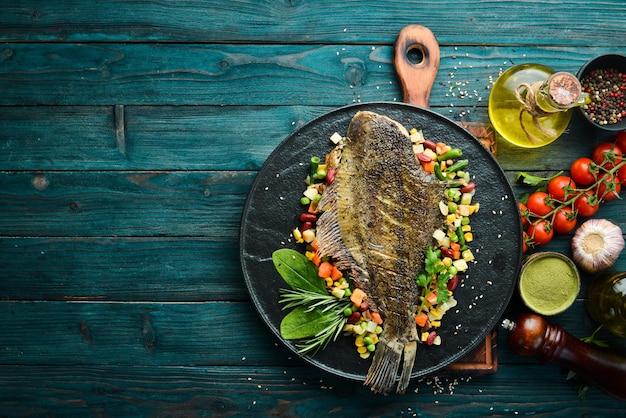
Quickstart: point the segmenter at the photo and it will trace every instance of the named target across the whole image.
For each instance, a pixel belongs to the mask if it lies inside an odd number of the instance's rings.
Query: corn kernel
[[[364,341],[364,337],[360,335],[355,338],[355,344],[357,347],[361,347],[365,345]]]
[[[464,234],[464,238],[466,242],[470,242],[473,241],[473,233],[471,232],[465,232]]]
[[[302,243],[304,242],[301,231],[300,232],[299,228],[295,228],[292,232],[294,238],[297,243]]]
[[[326,286],[330,287],[331,285],[332,287],[333,281],[331,277],[326,277],[328,278],[324,278],[326,285]]]
[[[421,336],[421,340],[422,342],[426,342],[428,338],[429,333],[427,332],[422,332]]]
[[[447,223],[451,224],[455,224],[454,223],[456,219],[456,215],[452,214],[448,214],[446,217],[446,219]]]
[[[363,359],[368,359],[370,357],[371,353],[370,352],[366,352],[364,353],[360,353],[360,357]]]
[[[367,352],[367,347],[363,346],[359,346],[357,349],[357,353],[358,352],[361,354],[363,354]]]
[[[435,321],[431,321],[431,323],[430,323],[432,327],[437,328],[441,326],[441,321],[439,320],[433,320]]]
[[[308,260],[313,260],[314,256],[315,258],[315,253],[311,251],[307,251],[306,250],[305,255]]]
[[[463,232],[470,232],[471,230],[471,225],[467,224],[469,225],[462,225],[461,229],[462,229]]]
[[[371,338],[372,342],[372,344],[377,344],[379,342],[379,338],[377,334],[373,333],[367,335]]]
[[[434,308],[435,309],[431,309],[429,313],[429,317],[431,317],[434,319],[439,319],[443,316],[444,312],[443,312],[438,309]]]
[[[471,250],[472,249],[467,249],[462,252],[463,261],[464,260],[467,262],[472,261],[474,260],[474,256]]]
[[[453,262],[453,260],[449,257],[445,257],[441,260],[444,266],[445,265],[447,267],[451,266]]]

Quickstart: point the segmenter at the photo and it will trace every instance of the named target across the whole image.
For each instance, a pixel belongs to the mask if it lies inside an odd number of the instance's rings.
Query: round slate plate
[[[471,264],[463,283],[454,293],[459,305],[446,314],[439,332],[442,338],[441,346],[426,346],[420,343],[412,378],[432,373],[461,358],[479,344],[498,322],[512,296],[518,277],[521,260],[522,229],[514,194],[501,168],[490,152],[467,131],[448,119],[424,108],[399,103],[377,102],[347,106],[323,115],[304,125],[284,140],[268,158],[255,179],[243,211],[240,241],[241,260],[244,277],[252,301],[269,330],[292,351],[297,354],[296,342],[283,340],[280,335],[280,322],[286,313],[279,304],[279,289],[288,287],[275,270],[271,258],[272,252],[280,248],[291,248],[303,251],[303,246],[295,243],[291,237],[291,231],[299,224],[298,217],[302,210],[299,200],[305,187],[304,182],[312,155],[322,158],[334,145],[328,140],[335,131],[345,136],[350,120],[358,110],[368,110],[387,116],[404,124],[408,128],[422,129],[425,137],[436,142],[440,141],[463,150],[464,158],[470,158],[469,172],[475,177],[477,188],[475,200],[480,203],[480,211],[471,217],[474,240],[471,244],[477,263]],[[342,377],[363,381],[372,359],[361,360],[354,347],[352,338],[341,336],[313,357],[305,356],[305,360],[316,367]]]

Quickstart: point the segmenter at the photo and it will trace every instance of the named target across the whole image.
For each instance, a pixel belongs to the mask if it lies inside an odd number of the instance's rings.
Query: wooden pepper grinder
[[[583,342],[564,331],[562,327],[550,324],[541,316],[535,314],[525,313],[519,316],[516,322],[505,319],[502,323],[502,327],[510,331],[508,338],[508,344],[511,350],[518,355],[528,357],[533,356],[546,363],[555,363],[577,373],[610,395],[621,400],[626,400],[626,357],[621,356]]]

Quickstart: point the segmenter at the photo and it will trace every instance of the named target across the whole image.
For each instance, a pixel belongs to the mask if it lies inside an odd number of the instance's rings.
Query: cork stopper
[[[549,94],[552,100],[558,105],[564,107],[569,107],[578,102],[582,89],[580,82],[574,75],[566,72],[559,72],[552,75],[549,80],[548,87]]]

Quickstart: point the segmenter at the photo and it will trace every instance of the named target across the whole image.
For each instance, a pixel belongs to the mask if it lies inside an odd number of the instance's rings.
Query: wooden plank
[[[11,43],[5,47],[7,58],[0,61],[0,105],[262,105],[311,105],[340,106],[360,101],[402,101],[402,96],[392,62],[392,45],[362,44],[315,45],[301,44],[240,45],[198,44],[181,46],[177,44],[100,43],[88,44],[65,43]],[[513,63],[540,62],[559,70],[575,72],[590,58],[602,53],[626,53],[626,47],[609,48],[527,47],[481,46],[442,47],[440,68],[431,97],[431,106],[465,106],[486,105],[489,88],[500,72],[512,65],[511,57],[524,56]]]
[[[211,238],[114,238],[82,238],[32,238],[10,237],[0,238],[0,298],[5,300],[114,301],[186,301],[193,302],[229,300],[248,300],[248,295],[241,274],[238,239],[236,234],[229,239],[219,240]]]
[[[4,236],[32,236],[47,237],[52,236],[93,237],[134,236],[167,236],[210,237],[216,241],[229,240],[239,233],[241,212],[255,172],[83,172],[78,175],[74,172],[18,173],[0,172],[0,229]]]
[[[202,39],[211,42],[246,42],[283,43],[288,32],[290,42],[345,42],[390,43],[404,25],[419,23],[432,29],[442,44],[459,43],[459,30],[464,44],[522,44],[527,43],[584,46],[592,44],[621,46],[625,35],[623,23],[617,16],[624,16],[626,10],[621,0],[604,0],[600,9],[592,2],[565,5],[561,2],[539,2],[527,0],[517,7],[511,7],[508,1],[479,2],[464,0],[414,3],[406,0],[388,1],[382,8],[374,3],[322,0],[313,3],[301,1],[284,2],[277,8],[275,2],[241,1],[226,3],[217,0],[198,2],[117,1],[113,3],[83,0],[71,3],[56,1],[2,2],[4,25],[0,40],[55,41],[178,41],[187,42]],[[526,36],[530,30],[533,38]]]
[[[3,337],[0,341],[0,364],[43,364],[52,365],[75,364],[114,364],[130,366],[149,365],[191,365],[204,364],[217,365],[240,364],[250,366],[276,364],[293,364],[287,351],[267,330],[249,302],[148,303],[136,302],[125,303],[111,302],[15,302],[5,301],[0,303],[0,321]],[[202,283],[198,283],[198,290],[201,291]]]
[[[258,170],[272,150],[298,126],[334,108],[317,106],[114,106],[13,106],[0,108],[0,169],[8,171],[47,170]],[[118,126],[122,114],[123,127]]]

